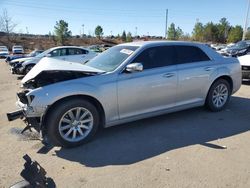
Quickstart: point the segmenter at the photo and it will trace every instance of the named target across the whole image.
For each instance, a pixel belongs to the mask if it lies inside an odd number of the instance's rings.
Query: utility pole
[[[138,27],[136,25],[135,30],[135,37],[137,37],[137,31]]]
[[[168,25],[168,9],[166,9],[166,21],[165,25],[166,23],[165,28],[165,36],[166,40],[167,38],[168,33],[167,35],[168,30],[167,32],[168,28],[167,29]],[[249,1],[250,1],[250,0],[249,0]]]
[[[245,20],[245,24],[243,34],[242,40],[245,40],[246,32],[247,34],[248,24],[248,19],[250,4],[250,0],[248,2],[246,17]]]
[[[26,34],[29,34],[27,25],[26,28]]]
[[[84,24],[82,24],[83,31],[82,36],[83,38],[84,36]]]

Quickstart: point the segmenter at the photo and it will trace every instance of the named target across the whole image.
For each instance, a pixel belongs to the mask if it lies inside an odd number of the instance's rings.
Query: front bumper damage
[[[31,130],[29,131],[33,130],[30,128],[34,128],[37,132],[40,132],[41,130],[41,125],[37,119],[38,118],[32,117],[27,117],[25,116],[25,112],[22,110],[16,110],[18,111],[11,112],[6,114],[8,119],[8,121],[13,121],[17,119],[19,119],[23,120],[23,121],[26,125],[24,129],[23,129],[21,133],[26,132],[24,131]]]
[[[36,116],[32,107],[27,104],[29,104],[29,100],[27,99],[26,94],[29,91],[23,91],[18,93],[17,92],[17,96],[18,100],[16,104],[19,109],[19,110],[12,112],[6,114],[8,119],[8,121],[13,121],[17,119],[21,119],[26,125],[26,126],[22,131],[22,133],[26,131],[27,130],[32,130],[31,128],[35,129],[36,131],[40,133],[41,131],[41,116]]]

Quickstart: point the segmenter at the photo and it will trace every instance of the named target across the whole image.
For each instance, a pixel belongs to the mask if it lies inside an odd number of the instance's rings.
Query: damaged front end
[[[29,80],[24,83],[23,82],[23,87],[26,88],[32,88],[32,89],[36,88],[41,87],[59,82],[76,79],[79,78],[96,75],[97,73],[90,72],[76,71],[58,70],[60,71],[55,70],[52,70],[48,71],[43,71],[34,78]]]
[[[31,131],[31,128],[33,128],[37,131],[40,132],[41,130],[41,121],[39,116],[37,117],[33,117],[29,115],[33,113],[34,109],[30,106],[29,105],[32,101],[33,96],[32,95],[28,97],[25,95],[31,90],[24,90],[22,91],[17,93],[17,96],[18,100],[16,104],[20,109],[16,111],[8,113],[7,112],[7,117],[9,121],[12,121],[17,119],[21,119],[26,125],[26,126],[22,131],[21,133],[26,132],[24,131],[29,130]]]
[[[27,81],[22,83],[23,90],[17,93],[17,100],[16,104],[19,110],[13,112],[7,113],[7,117],[10,122],[17,119],[22,119],[26,125],[22,132],[22,133],[27,130],[32,130],[32,128],[39,132],[42,132],[44,123],[43,120],[49,104],[42,104],[40,103],[39,94],[38,90],[42,91],[45,86],[54,84],[58,82],[61,82],[80,78],[84,77],[91,76],[98,74],[93,72],[74,71],[60,70],[61,71],[53,70],[47,70],[41,72],[37,75],[31,79],[27,80]]]

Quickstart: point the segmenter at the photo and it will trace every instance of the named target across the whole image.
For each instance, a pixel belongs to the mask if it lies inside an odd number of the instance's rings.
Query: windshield
[[[8,51],[8,49],[4,47],[0,47],[0,51]]]
[[[22,50],[23,48],[19,46],[17,46],[12,48],[15,50]]]
[[[49,49],[41,53],[34,57],[42,58],[43,57],[51,51],[51,49]]]
[[[116,46],[111,48],[97,56],[93,59],[86,63],[86,65],[97,69],[102,70],[106,72],[109,72],[114,70],[131,55],[138,47],[139,46]]]
[[[249,46],[245,41],[241,41],[235,44],[236,47],[244,48],[248,46]]]

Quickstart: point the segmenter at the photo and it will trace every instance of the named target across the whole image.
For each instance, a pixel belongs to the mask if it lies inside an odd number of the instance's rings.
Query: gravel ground
[[[55,182],[58,187],[95,187],[108,188],[127,187],[144,187],[148,188],[167,187],[213,188],[218,187],[222,188],[226,187],[249,188],[250,184],[250,93],[250,83],[244,83],[239,91],[232,97],[227,109],[218,113],[211,113],[202,108],[197,108],[143,120],[102,130],[98,134],[95,140],[88,144],[74,149],[63,149],[55,147],[48,151],[44,149],[36,132],[20,134],[24,124],[21,120],[8,122],[5,113],[15,110],[15,94],[19,89],[20,78],[10,73],[9,68],[5,62],[1,59],[0,64],[0,145],[0,187],[8,187],[21,179],[20,173],[23,168],[24,161],[21,157],[26,154],[30,155],[32,159],[37,161],[46,169],[47,173]]]

